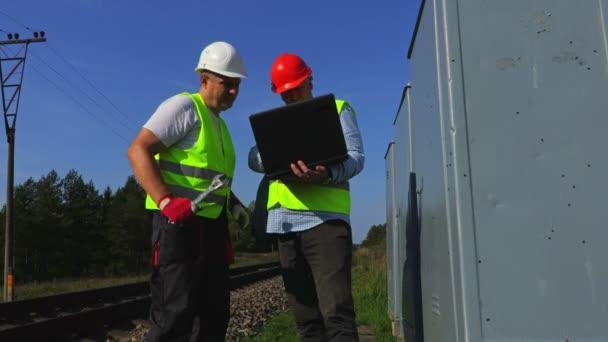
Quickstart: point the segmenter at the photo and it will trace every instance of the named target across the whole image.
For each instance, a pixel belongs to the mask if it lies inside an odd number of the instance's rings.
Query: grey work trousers
[[[305,231],[278,235],[278,248],[283,278],[290,307],[294,315],[300,336],[302,341],[358,341],[351,287],[352,243],[352,236],[351,227],[342,220],[332,220]]]
[[[196,216],[179,226],[167,223],[167,219],[158,213],[153,214],[153,252],[157,251],[156,263],[153,268],[150,284],[151,288],[150,329],[145,339],[146,342],[166,342],[225,341],[230,312],[230,290],[229,269],[227,259],[227,245],[228,233],[226,215],[223,211],[218,219],[209,219]]]

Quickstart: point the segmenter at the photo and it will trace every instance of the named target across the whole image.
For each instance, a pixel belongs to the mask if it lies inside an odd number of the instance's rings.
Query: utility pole
[[[44,31],[34,32],[34,38],[24,39],[19,39],[19,33],[7,33],[8,40],[0,41],[0,80],[5,127],[7,136],[8,146],[8,159],[6,209],[5,244],[4,267],[4,302],[12,301],[14,297],[14,269],[13,246],[13,201],[14,193],[13,189],[14,177],[14,155],[15,129],[17,114],[27,52],[30,43],[45,42],[46,40]],[[7,54],[2,47],[5,45],[15,45],[19,46],[18,52]],[[6,65],[9,73],[4,74]]]

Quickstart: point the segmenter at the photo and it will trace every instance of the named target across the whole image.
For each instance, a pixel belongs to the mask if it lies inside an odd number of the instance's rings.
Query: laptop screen
[[[347,156],[346,145],[333,93],[308,100],[283,106],[253,114],[249,117],[254,136],[264,167],[266,175],[271,178],[276,178],[292,173],[290,165],[300,160],[313,168],[317,165],[327,165],[344,160]]]

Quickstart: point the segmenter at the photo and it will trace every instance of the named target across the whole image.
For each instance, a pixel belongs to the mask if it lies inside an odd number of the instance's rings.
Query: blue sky
[[[371,225],[385,222],[385,177],[384,154],[393,134],[393,122],[404,87],[410,76],[407,52],[421,0],[348,1],[344,0],[295,2],[275,1],[141,1],[66,0],[46,1],[5,1],[0,9],[0,37],[5,41],[7,32],[19,32],[22,38],[32,37],[32,31],[45,30],[48,42],[30,45],[16,124],[15,187],[30,177],[37,179],[54,169],[63,177],[71,168],[77,170],[86,181],[91,180],[101,192],[107,185],[114,190],[123,184],[132,172],[126,156],[126,149],[145,121],[165,98],[183,91],[195,92],[198,88],[198,75],[193,71],[202,48],[213,41],[222,40],[232,43],[242,54],[249,77],[242,82],[240,95],[232,109],[222,113],[231,131],[237,153],[237,167],[233,191],[247,204],[254,199],[260,176],[247,168],[247,152],[254,142],[248,119],[249,114],[283,104],[279,97],[270,91],[269,68],[276,56],[285,51],[301,55],[313,70],[315,95],[331,93],[350,102],[356,110],[366,153],[365,169],[351,183],[353,201],[352,218],[354,242],[361,242]],[[0,151],[0,205],[6,201],[7,137],[2,129]],[[17,51],[14,46],[4,51]]]

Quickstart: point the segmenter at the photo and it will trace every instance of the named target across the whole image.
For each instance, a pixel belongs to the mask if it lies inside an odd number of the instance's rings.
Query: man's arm
[[[340,119],[347,147],[348,157],[347,159],[340,163],[328,166],[332,177],[331,183],[337,183],[348,180],[361,172],[364,166],[365,157],[362,139],[354,111],[348,106],[343,106],[340,116]]]
[[[154,202],[158,203],[161,198],[170,193],[169,189],[164,183],[161,178],[159,168],[153,156],[158,153],[166,149],[166,148],[158,137],[148,129],[142,128],[128,149],[127,154],[136,178],[146,193],[150,195]]]

